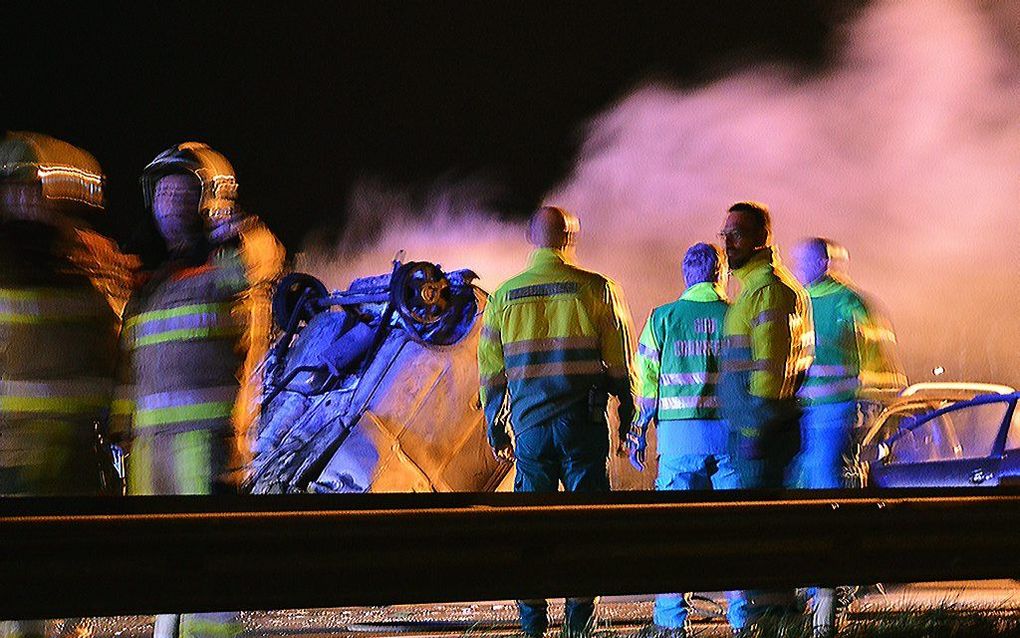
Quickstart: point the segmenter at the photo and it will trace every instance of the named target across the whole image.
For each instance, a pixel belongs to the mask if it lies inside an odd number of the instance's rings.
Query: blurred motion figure
[[[844,272],[848,257],[844,248],[827,239],[811,238],[800,243],[795,250],[794,272],[807,290],[812,307],[815,341],[815,357],[798,395],[804,408],[801,451],[796,461],[793,478],[796,486],[806,488],[842,488],[843,457],[849,452],[851,431],[856,419],[856,401],[859,391],[866,388],[903,388],[907,383],[895,351],[895,335],[890,325],[862,295],[852,287]]]
[[[125,312],[121,344],[122,355],[113,424],[121,439],[129,443],[127,492],[138,495],[235,493],[250,455],[250,428],[256,420],[260,394],[254,369],[268,346],[270,287],[282,268],[283,249],[272,234],[254,217],[242,214],[236,203],[237,181],[227,158],[203,143],[187,142],[162,152],[145,168],[141,180],[145,203],[166,245],[168,257],[134,293]],[[225,636],[241,631],[234,613],[157,617],[156,636]]]
[[[844,460],[851,452],[853,427],[857,418],[857,394],[863,388],[903,388],[907,383],[895,352],[895,336],[890,326],[850,284],[846,275],[848,258],[846,249],[825,238],[808,238],[795,248],[794,272],[809,294],[814,322],[815,357],[798,395],[804,408],[801,424],[801,450],[792,467],[792,482],[795,487],[813,489],[843,487]],[[834,589],[818,589],[813,597],[814,626],[817,634],[831,633],[835,619]]]
[[[658,453],[657,490],[739,489],[739,477],[727,450],[728,428],[721,415],[717,389],[724,320],[728,305],[725,289],[725,261],[719,247],[699,242],[688,249],[683,260],[683,276],[687,287],[678,300],[652,310],[641,334],[636,361],[638,382],[637,415],[630,433],[631,461],[639,471],[644,468],[647,429],[654,423],[657,429]],[[682,594],[660,594],[655,599],[652,622],[661,629],[682,630],[686,628],[689,606]],[[729,595],[728,618],[735,629],[743,628],[745,620],[743,599],[735,591]]]
[[[630,316],[617,285],[606,277],[574,266],[575,240],[580,227],[577,217],[559,207],[542,207],[532,215],[527,236],[534,249],[527,270],[502,284],[491,296],[485,310],[478,352],[481,395],[488,427],[489,442],[498,457],[516,460],[515,492],[555,492],[561,482],[566,491],[597,492],[610,490],[607,468],[609,445],[607,414],[608,393],[619,398],[619,450],[623,450],[634,411]],[[523,633],[541,637],[548,624],[546,600],[518,600]],[[567,598],[564,627],[574,633],[589,630],[594,610],[593,598]],[[516,452],[505,423],[508,415],[515,439]]]
[[[111,242],[89,229],[87,219],[104,209],[104,177],[98,162],[86,151],[45,135],[28,132],[8,132],[0,142],[0,496],[92,495],[101,492],[101,454],[97,433],[105,422],[112,396],[118,326],[117,301],[119,255]],[[41,636],[43,621],[0,622],[0,636]]]
[[[112,394],[118,324],[115,295],[116,251],[112,243],[89,229],[86,217],[103,210],[103,175],[99,164],[88,152],[45,135],[11,131],[0,143],[0,334],[0,493],[11,495],[49,495],[94,494],[100,489],[95,427],[105,420]]]

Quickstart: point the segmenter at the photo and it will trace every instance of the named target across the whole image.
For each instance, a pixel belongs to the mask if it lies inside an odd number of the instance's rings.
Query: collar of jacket
[[[706,302],[726,300],[725,291],[719,283],[705,282],[701,282],[688,287],[679,298],[685,300],[699,302]]]
[[[573,265],[573,261],[567,253],[563,249],[543,248],[538,248],[532,252],[529,261],[529,267],[559,263],[569,265]]]
[[[763,248],[753,255],[745,265],[739,268],[731,271],[742,284],[746,284],[747,281],[755,275],[770,269],[774,266],[779,264],[778,254],[776,254],[773,247],[769,246]]]
[[[807,286],[806,289],[810,297],[815,298],[822,297],[839,292],[846,288],[845,284],[830,276],[826,275]]]

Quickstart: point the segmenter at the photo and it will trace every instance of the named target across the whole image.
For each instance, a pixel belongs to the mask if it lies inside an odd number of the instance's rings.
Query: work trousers
[[[128,459],[128,488],[131,495],[210,495],[224,490],[219,480],[225,468],[226,450],[223,434],[224,426],[202,430],[197,428],[176,432],[146,433],[135,438]],[[162,614],[155,617],[154,638],[233,638],[242,632],[237,611],[187,614]]]
[[[782,489],[789,486],[787,480],[793,460],[798,452],[800,434],[798,424],[792,423],[779,428],[778,433],[772,434],[773,438],[764,457],[755,459],[745,458],[740,454],[740,435],[736,432],[730,433],[730,452],[735,466],[738,470],[742,489]],[[795,594],[792,590],[745,590],[741,592],[745,613],[745,622],[753,622],[766,616],[782,616],[800,613]]]
[[[177,432],[173,431],[136,434],[127,463],[129,494],[146,495],[208,495],[224,491],[219,480],[226,470],[227,442],[223,434],[227,426],[207,427]]]
[[[791,485],[803,489],[832,489],[844,487],[843,473],[846,458],[850,451],[853,426],[856,420],[856,401],[806,406],[801,417],[801,449],[793,464]]]
[[[856,420],[856,401],[806,406],[801,419],[802,448],[793,465],[793,486],[803,489],[832,489],[844,487],[844,460],[850,451],[853,426]],[[807,591],[811,599],[812,623],[816,634],[823,635],[832,631],[835,621],[836,606],[835,601],[835,590],[831,588],[812,588]]]
[[[656,489],[660,491],[714,490],[738,489],[740,485],[737,471],[731,462],[728,454],[681,454],[682,450],[664,450],[659,456]],[[681,628],[686,625],[690,609],[689,595],[677,593],[656,594],[653,612],[653,623],[660,627],[671,628]],[[727,617],[732,627],[738,631],[746,625],[746,604],[740,591],[727,592]],[[677,424],[669,423],[670,427],[682,426],[682,421]]]
[[[555,492],[561,483],[567,492],[609,492],[607,461],[609,448],[607,424],[603,418],[594,417],[585,409],[574,413],[524,428],[516,435],[516,469],[515,492]],[[595,609],[595,599],[570,597],[566,601],[564,627],[570,634],[578,634],[590,629]],[[547,601],[538,599],[518,600],[522,631],[529,636],[541,636],[548,627]]]
[[[95,447],[94,425],[90,419],[33,418],[17,419],[0,414],[0,496],[53,496],[96,495],[99,490],[99,461]]]

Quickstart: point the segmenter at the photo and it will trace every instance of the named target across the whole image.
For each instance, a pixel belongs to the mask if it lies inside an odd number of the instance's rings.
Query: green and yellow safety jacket
[[[112,395],[119,319],[105,295],[95,287],[85,272],[69,258],[75,247],[64,245],[55,229],[28,223],[0,225],[0,493],[28,495],[63,495],[96,493],[99,486],[99,463],[95,447],[95,425],[105,422]]]
[[[760,250],[742,267],[732,271],[741,283],[741,291],[726,313],[720,391],[724,415],[733,431],[748,439],[758,438],[769,428],[782,426],[795,427],[798,410],[796,395],[813,358],[814,337],[810,301],[804,289],[781,263],[777,254],[770,247]]]
[[[631,358],[631,325],[629,313],[616,284],[602,275],[576,267],[562,250],[538,249],[532,255],[527,270],[504,283],[490,297],[483,316],[483,325],[478,351],[481,397],[489,430],[490,443],[497,447],[508,440],[501,417],[508,394],[513,431],[519,433],[576,409],[579,404],[587,403],[605,409],[604,397],[607,391],[620,399],[621,428],[629,428],[633,410],[634,381]]]
[[[643,432],[653,422],[698,419],[716,420],[721,418],[716,386],[718,381],[724,319],[728,305],[722,288],[717,284],[702,282],[687,288],[678,300],[653,310],[641,334],[636,361],[638,380],[638,423]]]
[[[859,293],[839,280],[826,276],[808,286],[815,328],[815,358],[799,395],[805,406],[853,401],[861,387],[905,387],[906,381],[895,355],[895,335],[878,314],[869,309]]]

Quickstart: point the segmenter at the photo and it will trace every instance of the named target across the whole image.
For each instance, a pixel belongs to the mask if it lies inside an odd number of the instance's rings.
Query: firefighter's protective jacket
[[[895,335],[886,321],[867,304],[859,293],[845,283],[828,276],[808,286],[814,321],[815,343],[815,357],[799,395],[804,404],[813,405],[853,401],[861,388],[900,388],[907,384],[895,353]]]
[[[104,422],[111,398],[117,349],[118,317],[106,295],[95,286],[88,275],[105,266],[83,267],[93,253],[82,242],[87,236],[62,233],[57,228],[24,222],[0,223],[0,493],[29,495],[94,494],[99,486],[99,463],[96,451],[96,425]]]
[[[634,377],[632,372],[630,315],[617,285],[602,275],[576,267],[561,250],[539,249],[533,253],[527,270],[504,283],[491,296],[484,313],[482,333],[478,349],[481,396],[489,429],[490,443],[496,446],[506,442],[505,424],[501,416],[509,395],[509,410],[514,432],[519,433],[576,409],[581,402],[589,402],[597,412],[600,401],[603,409],[606,392],[620,399],[621,429],[629,428],[633,410]]]
[[[130,493],[209,493],[217,485],[236,486],[242,478],[240,472],[250,459],[249,429],[257,420],[260,391],[255,368],[268,346],[270,323],[269,301],[271,286],[282,268],[283,248],[262,224],[251,220],[235,244],[219,248],[203,264],[192,267],[167,266],[160,272],[128,303],[121,340],[122,362],[113,422],[123,438],[132,440],[128,466],[128,487]]]
[[[758,439],[776,427],[796,427],[797,403],[796,394],[812,361],[814,340],[810,301],[805,290],[782,264],[771,247],[758,252],[742,267],[732,272],[741,282],[741,291],[725,315],[721,394],[724,415],[733,430],[746,439]]]

